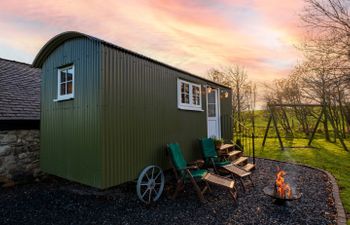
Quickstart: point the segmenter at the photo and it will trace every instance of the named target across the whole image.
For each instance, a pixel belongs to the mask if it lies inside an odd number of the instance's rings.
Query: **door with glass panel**
[[[219,102],[218,95],[218,90],[216,89],[211,89],[211,91],[208,91],[207,96],[207,117],[208,133],[208,137],[213,137],[213,136],[217,137],[221,137],[220,130],[219,122],[220,114],[219,116],[220,110],[219,105],[218,100]]]

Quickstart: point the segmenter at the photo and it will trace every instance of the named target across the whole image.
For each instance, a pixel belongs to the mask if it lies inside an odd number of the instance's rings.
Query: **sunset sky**
[[[301,29],[298,15],[303,7],[303,0],[282,1],[278,0],[129,0],[88,0],[84,1],[52,0],[14,0],[4,1],[0,0],[0,57],[30,63],[43,45],[55,35],[61,32],[71,30],[79,31],[105,40],[115,44],[204,77],[209,68],[237,64],[244,66],[248,73],[250,79],[257,81],[266,81],[286,76],[298,59],[299,55],[295,47],[302,39],[303,35]]]

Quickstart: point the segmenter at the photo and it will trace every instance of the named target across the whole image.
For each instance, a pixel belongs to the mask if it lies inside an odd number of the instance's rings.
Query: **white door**
[[[210,137],[214,136],[218,138],[221,137],[220,130],[220,125],[219,121],[220,115],[220,107],[218,95],[218,89],[212,89],[209,94],[208,92],[207,95],[207,117],[208,123],[207,121],[208,129],[208,137]]]

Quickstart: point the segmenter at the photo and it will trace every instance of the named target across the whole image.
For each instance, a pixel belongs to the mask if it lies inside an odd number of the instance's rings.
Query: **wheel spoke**
[[[158,191],[160,190],[157,191],[156,187],[154,190],[155,194],[155,198],[157,196],[159,192]]]
[[[142,199],[150,189],[148,187],[145,192],[142,194]]]
[[[161,175],[161,171],[159,171],[159,172],[154,179],[155,180]]]
[[[154,171],[155,167],[153,167],[152,170],[152,176],[151,176],[153,180],[154,175]]]
[[[148,181],[149,179],[150,181],[148,174],[146,172],[145,175]]]
[[[144,186],[149,184],[147,183],[141,183],[140,185]]]
[[[149,193],[148,202],[151,202],[152,190],[154,189],[148,189],[151,191]]]

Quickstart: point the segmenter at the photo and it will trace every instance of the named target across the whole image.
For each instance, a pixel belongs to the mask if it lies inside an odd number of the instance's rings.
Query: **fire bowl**
[[[268,186],[263,189],[263,191],[264,193],[269,196],[276,200],[275,202],[278,203],[282,203],[282,204],[287,201],[291,201],[296,200],[300,198],[302,194],[301,193],[296,191],[295,188],[292,188],[292,196],[288,197],[282,198],[276,193],[274,188],[269,186]]]

